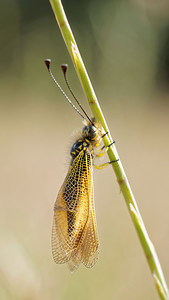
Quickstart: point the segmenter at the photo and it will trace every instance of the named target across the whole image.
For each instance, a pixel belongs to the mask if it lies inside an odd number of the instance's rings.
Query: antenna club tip
[[[50,69],[51,59],[45,59],[45,63],[48,69],[49,71]]]
[[[62,64],[61,67],[64,74],[65,75],[68,68],[68,65],[66,64]]]

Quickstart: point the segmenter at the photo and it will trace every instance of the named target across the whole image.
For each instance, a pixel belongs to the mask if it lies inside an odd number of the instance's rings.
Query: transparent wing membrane
[[[87,151],[82,150],[74,160],[72,165],[69,169],[68,173],[57,197],[54,209],[54,216],[52,232],[52,249],[53,257],[56,263],[68,263],[68,267],[72,272],[75,271],[81,262],[87,267],[92,267],[96,262],[98,255],[98,242],[94,204],[92,169],[92,161],[91,154]]]

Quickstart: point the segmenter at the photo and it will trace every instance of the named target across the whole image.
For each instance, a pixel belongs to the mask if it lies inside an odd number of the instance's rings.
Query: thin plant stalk
[[[159,260],[154,247],[149,237],[139,211],[133,194],[128,181],[125,173],[120,158],[119,161],[113,164],[112,165],[125,200],[137,232],[146,257],[148,263],[153,276],[158,293],[161,299],[169,300],[169,294],[167,285],[160,264]],[[49,0],[51,5],[64,40],[75,67],[77,73],[93,114],[96,120],[98,120],[104,129],[108,134],[104,138],[104,143],[106,147],[113,141],[109,130],[96,96],[79,51],[75,40],[60,0]],[[114,144],[108,149],[108,154],[110,161],[115,160],[119,158],[115,145]]]

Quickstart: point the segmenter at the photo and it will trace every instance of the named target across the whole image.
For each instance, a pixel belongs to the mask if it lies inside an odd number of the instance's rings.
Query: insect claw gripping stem
[[[107,146],[103,146],[100,150],[99,148],[98,153],[96,156],[97,157],[102,157],[108,150],[111,145],[115,143],[115,141],[113,141],[113,142],[106,147]],[[104,151],[101,153],[100,153],[103,149]]]
[[[108,131],[102,135],[102,138],[108,134]]]
[[[114,160],[103,164],[98,166],[96,165],[94,165],[94,167],[100,170],[104,169],[104,168],[110,164],[114,163],[120,160],[118,159],[116,160]]]
[[[112,143],[107,146],[107,148],[108,148],[114,144],[115,142],[114,140]]]
[[[104,148],[108,148],[114,144],[116,142],[114,141],[106,147],[105,145],[99,150],[103,150]]]

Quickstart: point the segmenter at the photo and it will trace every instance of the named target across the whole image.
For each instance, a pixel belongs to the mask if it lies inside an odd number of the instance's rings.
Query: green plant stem
[[[153,245],[149,237],[140,214],[134,197],[125,173],[120,158],[117,163],[111,164],[115,172],[116,176],[130,213],[137,232],[144,251],[156,285],[159,295],[161,299],[169,299],[169,295],[168,290],[162,270],[156,253]],[[74,64],[76,71],[81,83],[93,114],[96,120],[98,120],[104,129],[108,134],[104,138],[105,146],[108,146],[112,141],[111,135],[102,112],[88,75],[83,62],[76,43],[67,19],[61,2],[60,0],[49,0],[55,15],[56,19],[61,31],[64,40]],[[108,155],[111,161],[115,160],[119,158],[117,151],[114,144],[108,149]]]

